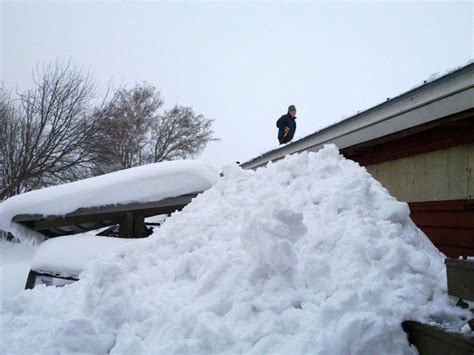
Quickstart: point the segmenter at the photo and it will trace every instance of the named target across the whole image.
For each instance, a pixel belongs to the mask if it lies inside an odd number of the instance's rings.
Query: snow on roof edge
[[[16,223],[12,222],[13,217],[20,214],[33,214],[63,216],[80,208],[97,207],[105,205],[122,204],[159,201],[168,198],[194,193],[199,193],[213,186],[219,178],[219,172],[208,164],[201,161],[189,160],[181,160],[149,164],[86,179],[36,190],[14,196],[0,203],[0,228],[13,234],[20,239],[34,240],[39,238],[38,233],[32,232]]]

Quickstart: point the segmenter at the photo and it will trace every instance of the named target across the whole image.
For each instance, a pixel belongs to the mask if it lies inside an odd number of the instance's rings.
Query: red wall
[[[439,250],[449,257],[454,258],[461,256],[474,256],[474,199],[468,200],[434,201],[409,203],[411,211],[411,218],[417,225],[426,234]]]

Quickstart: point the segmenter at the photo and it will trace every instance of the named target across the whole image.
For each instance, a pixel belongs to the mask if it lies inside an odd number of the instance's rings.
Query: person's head
[[[290,115],[290,116],[294,118],[296,115],[296,107],[294,105],[290,105],[288,108],[288,112]]]

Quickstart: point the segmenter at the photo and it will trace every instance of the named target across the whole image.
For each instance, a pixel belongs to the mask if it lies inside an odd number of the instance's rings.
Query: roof
[[[307,150],[315,151],[320,149],[324,144],[333,143],[341,149],[365,142],[436,120],[474,107],[474,63],[470,63],[441,77],[422,85],[396,97],[350,117],[282,147],[272,150],[241,164],[241,168],[253,169],[266,164],[267,162],[280,159],[287,155]]]
[[[18,238],[28,238],[29,231],[35,231],[47,236],[54,236],[81,232],[116,223],[124,218],[129,211],[144,217],[159,214],[166,214],[182,207],[198,194],[213,186],[219,178],[219,172],[206,163],[192,160],[183,160],[157,163],[127,169],[70,183],[53,186],[21,194],[10,198],[0,204],[0,228],[10,232]]]
[[[197,196],[197,193],[178,196],[151,202],[143,202],[124,204],[112,204],[96,207],[80,208],[63,216],[35,214],[19,214],[14,216],[12,221],[44,236],[51,237],[80,233],[100,228],[118,224],[126,223],[127,214],[132,214],[132,216],[140,216],[141,220],[148,217],[160,215],[166,215],[176,211],[180,210],[189,203]]]

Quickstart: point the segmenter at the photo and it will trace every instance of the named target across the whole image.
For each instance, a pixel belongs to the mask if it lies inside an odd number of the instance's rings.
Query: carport
[[[119,226],[119,236],[126,238],[135,238],[144,237],[145,229],[145,218],[158,215],[169,215],[174,212],[180,210],[192,200],[198,194],[188,194],[180,196],[146,203],[134,203],[119,205],[110,205],[88,208],[81,208],[74,211],[63,216],[53,215],[45,216],[38,214],[21,214],[13,217],[13,221],[42,234],[48,237],[54,237],[80,233],[105,227],[118,224]]]

